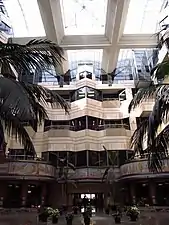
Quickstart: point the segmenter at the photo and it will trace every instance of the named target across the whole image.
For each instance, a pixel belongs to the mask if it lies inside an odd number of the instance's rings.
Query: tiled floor
[[[169,213],[161,212],[154,213],[150,212],[151,213],[147,213],[143,212],[145,213],[141,213],[139,220],[136,222],[132,222],[125,216],[122,217],[122,222],[121,224],[127,225],[131,224],[142,225],[169,225]],[[42,225],[45,223],[38,223],[37,217],[35,213],[15,213],[17,214],[0,215],[0,225]],[[112,216],[108,216],[103,214],[98,214],[92,217],[94,224],[99,225],[112,225],[114,224],[114,220]],[[80,225],[82,220],[81,216],[76,216],[73,222],[73,225]],[[64,217],[60,217],[59,220],[58,225],[61,225],[66,224]],[[48,222],[49,225],[52,223]]]

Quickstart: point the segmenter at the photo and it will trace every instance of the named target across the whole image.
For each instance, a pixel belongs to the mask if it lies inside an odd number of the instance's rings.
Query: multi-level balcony
[[[70,114],[65,114],[63,110],[58,108],[47,108],[47,111],[49,119],[54,120],[65,120],[72,119],[83,116],[87,115],[95,117],[111,119],[118,119],[126,117],[127,111],[128,111],[126,107],[125,111],[121,109],[121,103],[120,101],[116,99],[107,101],[108,100],[98,101],[93,99],[87,98],[81,98],[83,99],[77,100],[71,103],[71,109],[69,113]]]
[[[107,125],[102,125],[90,127],[87,129],[83,129],[78,131],[76,127],[67,125],[63,126],[53,125],[50,126],[45,128],[46,133],[45,131],[43,138],[43,144],[49,151],[53,151],[63,149],[67,150],[68,149],[72,150],[79,151],[86,149],[91,149],[95,150],[102,149],[103,144],[109,149],[128,149],[129,147],[129,141],[131,136],[131,132],[129,129],[129,125],[125,124],[105,124]]]

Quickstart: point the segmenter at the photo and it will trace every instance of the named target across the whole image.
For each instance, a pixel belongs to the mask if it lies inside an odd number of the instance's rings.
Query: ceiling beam
[[[64,36],[60,44],[60,46],[67,50],[74,49],[90,49],[101,48],[101,49],[105,47],[111,46],[110,42],[109,42],[108,38],[103,35],[67,35],[65,36]]]
[[[46,35],[46,37],[52,41],[53,41],[59,45],[64,35],[64,31],[62,17],[60,2],[59,0],[37,0],[38,2],[39,7],[43,23]]]
[[[102,64],[102,68],[107,72],[112,72],[115,68],[117,64],[118,58],[119,53],[120,49],[118,45],[119,40],[121,35],[122,35],[124,28],[130,1],[131,0],[111,0],[111,6],[112,8],[108,10],[110,11],[114,11],[114,7],[116,9],[115,12],[115,17],[113,23],[114,23],[113,27],[113,31],[112,28],[111,23],[109,21],[110,28],[112,31],[112,35],[111,40],[110,38],[111,46],[109,49],[104,49],[103,53]],[[115,3],[116,1],[116,6],[112,3]],[[109,29],[108,26],[107,29]]]
[[[119,48],[125,49],[128,48],[155,48],[157,45],[157,37],[153,34],[123,34],[118,43]]]

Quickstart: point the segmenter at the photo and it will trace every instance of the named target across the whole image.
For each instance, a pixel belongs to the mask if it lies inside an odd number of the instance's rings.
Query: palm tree
[[[102,178],[102,182],[106,182],[106,183],[110,184],[110,191],[111,197],[114,203],[115,203],[116,197],[116,183],[115,170],[117,163],[116,165],[118,155],[118,151],[113,151],[109,152],[104,145],[103,148],[105,150],[106,154],[106,160],[107,162],[107,157],[108,157],[109,162],[109,166],[107,167],[106,168],[103,174]],[[106,164],[108,163],[101,160],[97,162],[96,161],[95,165],[108,165]],[[109,177],[110,179],[109,172],[110,171],[112,172],[111,181],[110,183]]]
[[[69,183],[69,181],[71,178],[70,174],[69,173],[70,169],[74,171],[76,170],[76,169],[75,165],[69,162],[69,152],[66,157],[62,158],[57,156],[58,155],[54,153],[50,153],[55,156],[56,156],[57,160],[57,163],[59,168],[59,172],[57,181],[60,182],[61,182],[62,192],[62,196],[66,195],[66,207],[68,204],[68,185],[71,184],[76,188],[77,188],[76,183],[72,181],[72,182]]]
[[[169,59],[167,58],[163,62],[158,64],[152,69],[151,74],[152,80],[151,84],[147,87],[139,89],[138,91],[130,103],[129,108],[129,112],[137,107],[141,103],[146,100],[150,98],[154,99],[154,104],[153,109],[149,116],[147,120],[143,121],[138,127],[134,133],[131,139],[131,147],[133,147],[135,153],[139,152],[142,155],[146,152],[142,149],[144,136],[147,135],[147,144],[148,164],[150,171],[156,172],[162,169],[162,159],[167,156],[167,141],[168,130],[169,132],[168,125],[159,136],[157,132],[160,125],[168,122],[169,100],[169,84],[165,81],[168,77],[169,73]]]
[[[68,113],[69,107],[65,101],[58,94],[51,91],[43,87],[36,84],[32,84],[23,82],[21,76],[23,71],[28,74],[36,69],[41,70],[47,70],[49,66],[53,66],[57,67],[61,63],[63,59],[63,52],[62,48],[51,42],[47,40],[31,40],[28,44],[24,45],[14,44],[9,43],[5,44],[0,42],[0,69],[1,73],[0,78],[0,146],[1,150],[6,150],[1,148],[3,147],[5,142],[4,134],[6,131],[8,135],[15,136],[16,140],[19,140],[21,144],[23,144],[25,151],[28,153],[36,154],[34,147],[30,138],[24,126],[25,121],[29,122],[32,127],[36,132],[37,124],[39,123],[47,117],[47,113],[44,107],[49,104],[53,107],[54,106],[61,106]]]

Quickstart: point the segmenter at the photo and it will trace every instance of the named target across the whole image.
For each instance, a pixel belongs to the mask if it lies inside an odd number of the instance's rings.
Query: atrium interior
[[[54,207],[60,207],[61,205],[76,206],[84,196],[88,196],[96,210],[102,210],[108,202],[112,205],[118,204],[131,205],[131,204],[169,206],[169,162],[167,158],[164,160],[163,169],[160,173],[153,173],[149,170],[147,162],[147,155],[145,152],[144,157],[137,154],[133,156],[133,150],[130,145],[130,139],[137,128],[150,114],[154,105],[154,99],[150,98],[129,112],[128,108],[133,98],[140,88],[148,87],[152,82],[151,70],[168,56],[169,2],[166,0],[37,0],[0,0],[0,41],[6,43],[27,44],[31,39],[43,40],[48,39],[64,49],[64,59],[60,65],[56,67],[51,67],[46,70],[32,70],[29,74],[22,72],[22,81],[40,85],[51,90],[62,97],[70,106],[69,113],[65,113],[64,109],[57,107],[45,106],[48,116],[37,128],[36,133],[32,128],[29,123],[25,122],[25,127],[30,136],[36,151],[36,156],[27,153],[23,146],[11,136],[6,136],[6,147],[5,152],[7,161],[0,165],[0,207],[14,208],[27,207],[34,205],[50,205]],[[69,167],[69,163],[75,165],[75,170]],[[165,41],[161,44],[160,39],[161,35]],[[103,176],[107,167],[109,170],[107,174]],[[59,176],[62,171],[64,177]],[[112,194],[115,189],[116,195]],[[160,133],[163,128],[157,132]],[[146,152],[146,143],[144,148]]]

